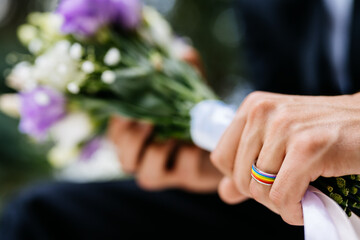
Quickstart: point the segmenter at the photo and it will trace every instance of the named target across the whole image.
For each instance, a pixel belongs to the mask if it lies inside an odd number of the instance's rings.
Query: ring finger
[[[275,205],[270,201],[269,195],[272,184],[276,179],[272,180],[271,175],[273,174],[277,174],[280,168],[284,158],[285,154],[285,146],[282,141],[265,140],[265,141],[258,158],[256,162],[254,162],[254,168],[251,173],[252,178],[250,181],[249,190],[252,197],[257,201],[263,204],[275,212],[279,212]],[[281,139],[280,137],[276,139]]]

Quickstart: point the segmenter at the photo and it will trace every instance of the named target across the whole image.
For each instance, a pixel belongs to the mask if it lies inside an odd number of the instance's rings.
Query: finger
[[[224,133],[219,142],[215,150],[211,154],[211,160],[216,167],[225,175],[229,177],[233,177],[233,171],[235,162],[237,158],[239,147],[242,141],[243,132],[247,125],[251,124],[253,126],[252,122],[256,122],[264,120],[265,114],[269,111],[263,111],[261,108],[260,111],[253,111],[254,107],[256,107],[255,109],[259,109],[258,104],[259,100],[263,99],[267,94],[260,92],[255,92],[248,95],[239,108],[234,119]],[[262,128],[263,126],[263,122],[257,125]],[[246,139],[243,141],[247,141]]]
[[[131,173],[135,172],[145,145],[147,141],[151,135],[153,128],[152,126],[148,124],[135,122],[130,125],[125,131],[123,131],[117,143],[118,148],[119,152],[119,156],[122,167],[125,172]]]
[[[246,116],[242,114],[237,114],[237,115],[230,125],[226,130],[220,140],[215,150],[211,154],[210,158],[215,167],[216,167],[225,175],[232,178],[233,169],[237,151],[241,136],[246,123]]]
[[[110,141],[114,143],[116,138],[119,126],[117,118],[114,116],[115,117],[111,117],[108,124],[107,131],[107,136]]]
[[[267,137],[265,140],[256,163],[257,168],[258,168],[265,172],[275,174],[278,172],[282,164],[285,157],[286,146],[286,142],[284,137],[281,136],[282,132],[272,137]]]
[[[202,155],[202,151],[198,148],[193,146],[187,145],[183,145],[178,148],[177,154],[175,158],[174,166],[172,170],[172,175],[175,181],[178,186],[189,190],[191,188],[197,188],[201,181],[199,181],[200,169]]]
[[[273,138],[267,138],[264,143],[259,156],[256,162],[256,167],[262,171],[268,173],[274,174],[278,173],[282,163],[285,156],[285,145],[284,140],[282,140],[281,136],[277,136]],[[265,185],[260,183],[253,179],[251,179],[249,188],[251,196],[257,201],[261,203],[269,208],[273,211],[277,213],[279,212],[275,205],[270,201],[269,197],[271,186]]]
[[[266,93],[259,92],[255,92],[248,95],[242,103],[237,112],[234,119],[224,133],[219,142],[215,150],[211,154],[210,158],[214,165],[225,175],[232,178],[234,166],[239,146],[243,132],[246,126],[255,119],[256,121],[259,117],[247,116],[249,115],[253,115],[255,114],[250,114],[250,110],[257,106],[257,102],[264,97]],[[259,116],[260,121],[261,120],[263,116]],[[262,113],[264,111],[257,111]]]
[[[137,179],[138,183],[142,188],[150,190],[158,190],[163,188],[168,187],[173,185],[173,181],[169,175],[166,167],[169,156],[174,148],[175,146],[175,141],[170,140],[164,143],[153,143],[148,146],[145,151],[138,169],[137,175]]]
[[[109,122],[109,126],[107,131],[107,135],[109,139],[115,146],[115,150],[119,161],[121,160],[121,148],[120,144],[123,134],[123,132],[130,128],[130,126],[135,123],[129,119],[117,116],[115,116],[111,118]]]
[[[220,183],[218,188],[218,192],[220,197],[225,203],[230,204],[237,204],[249,198],[242,194],[237,190],[237,189],[235,184],[231,178],[225,177],[220,181]]]
[[[300,154],[296,151],[290,151],[286,156],[284,161],[272,187],[270,191],[270,199],[277,208],[284,221],[292,225],[303,225],[303,218],[302,211],[301,200],[305,193],[308,187],[311,180],[308,174],[312,166],[304,161],[305,155]]]
[[[251,169],[252,165],[259,155],[262,145],[262,140],[261,135],[262,129],[253,124],[249,124],[245,127],[237,153],[235,163],[234,165],[233,178],[238,190],[243,194],[247,196],[251,196],[249,187],[251,179]]]
[[[249,98],[250,105],[248,106],[249,110],[247,117],[246,124],[241,137],[235,161],[233,174],[235,183],[239,191],[247,196],[251,196],[250,190],[251,174],[251,169],[252,165],[259,156],[266,136],[267,125],[276,104],[272,99],[266,99],[264,93],[254,93]]]
[[[108,138],[115,144],[116,144],[120,137],[122,132],[125,128],[126,130],[132,122],[130,119],[128,119],[121,117],[117,116],[113,116],[109,121],[107,133]]]
[[[171,172],[174,178],[174,182],[178,185],[175,187],[180,187],[189,191],[200,193],[204,193],[215,192],[222,175],[211,163],[209,157],[209,153],[204,151],[199,148],[192,145],[183,145],[179,147],[175,160],[174,167]]]

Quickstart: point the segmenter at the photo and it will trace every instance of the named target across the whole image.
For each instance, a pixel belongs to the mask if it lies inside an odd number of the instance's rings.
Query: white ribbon
[[[305,240],[318,240],[322,239],[331,240],[356,240],[360,239],[360,218],[354,214],[349,218],[337,203],[317,189],[310,186],[307,191],[302,200],[302,204],[304,220]],[[210,151],[214,150],[224,132],[231,122],[235,115],[235,109],[227,105],[220,101],[214,100],[205,100],[196,105],[191,111],[191,136],[194,143],[198,146],[206,150]]]
[[[360,239],[360,218],[354,214],[349,218],[337,203],[317,189],[310,186],[307,191],[302,200],[302,204],[304,220],[305,234],[305,240],[320,240],[324,239],[329,240],[356,240]]]

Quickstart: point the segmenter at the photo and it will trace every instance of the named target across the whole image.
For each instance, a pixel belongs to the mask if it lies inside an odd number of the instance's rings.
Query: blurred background
[[[235,12],[233,8],[234,0],[143,0],[146,4],[154,6],[168,19],[176,32],[182,36],[189,36],[194,46],[198,49],[203,60],[207,77],[210,84],[220,96],[229,102],[239,102],[249,89],[249,85],[246,81],[246,74],[241,45],[241,27],[237,25]],[[17,120],[8,117],[0,112],[0,214],[3,205],[19,190],[38,181],[48,180],[53,178],[52,170],[45,158],[44,152],[46,147],[32,144],[28,139],[19,133],[17,128],[18,124]],[[56,8],[58,0],[0,0],[0,94],[13,92],[5,84],[5,77],[14,63],[11,53],[16,52],[26,53],[27,51],[17,40],[16,31],[18,26],[26,21],[27,13],[35,11],[50,11]]]

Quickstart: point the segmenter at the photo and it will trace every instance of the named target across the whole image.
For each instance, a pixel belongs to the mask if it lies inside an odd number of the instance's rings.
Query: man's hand
[[[330,177],[360,173],[360,95],[349,95],[330,97],[298,96],[285,95],[261,92],[254,92],[248,96],[240,107],[234,120],[224,134],[216,149],[211,155],[212,162],[227,176],[219,187],[219,192],[226,202],[234,203],[243,196],[251,197],[282,216],[287,223],[294,225],[303,225],[301,200],[310,182],[316,180],[319,176]],[[277,174],[274,184],[270,186],[260,184],[251,178],[251,167],[255,160],[258,168],[265,172]]]
[[[153,190],[158,190],[166,188],[181,188],[189,191],[200,192],[211,192],[216,190],[222,175],[211,163],[208,153],[192,145],[181,144],[173,140],[169,140],[162,143],[151,142],[152,126],[148,124],[129,120],[121,117],[113,117],[109,124],[108,135],[117,148],[119,159],[125,172],[131,173],[135,174],[139,185],[146,189]],[[196,68],[203,73],[201,61],[199,55],[195,49],[190,46],[182,48],[181,58]]]
[[[140,186],[149,190],[158,190],[168,188],[179,188],[196,192],[209,192],[216,191],[217,187],[222,175],[211,163],[208,153],[192,145],[179,144],[175,140],[171,140],[161,143],[151,142],[152,126],[145,123],[141,123],[118,117],[113,117],[110,123],[109,128],[108,135],[117,148],[119,159],[125,172],[136,174],[136,178]]]

